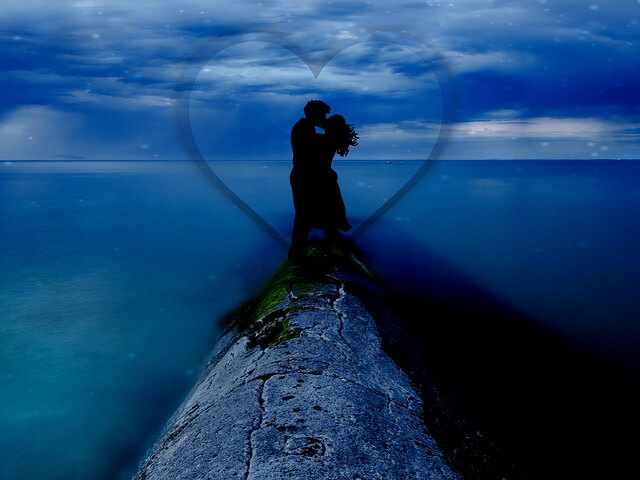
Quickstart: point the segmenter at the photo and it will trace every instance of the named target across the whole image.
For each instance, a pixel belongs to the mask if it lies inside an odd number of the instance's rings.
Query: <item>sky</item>
[[[188,160],[194,155],[193,144],[205,159],[291,159],[289,133],[308,99],[322,99],[357,128],[361,143],[349,153],[349,159],[572,159],[640,159],[640,2],[636,0],[564,0],[350,1],[264,0],[259,2],[195,0],[77,1],[26,0],[1,3],[0,15],[0,160]]]

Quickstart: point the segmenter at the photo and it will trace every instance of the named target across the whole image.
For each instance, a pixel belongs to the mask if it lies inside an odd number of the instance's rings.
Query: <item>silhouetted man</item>
[[[288,254],[289,260],[293,263],[299,263],[305,258],[309,232],[313,225],[311,221],[322,201],[314,192],[314,178],[317,173],[317,154],[320,148],[321,135],[316,133],[315,127],[323,127],[330,109],[329,105],[319,100],[311,100],[305,105],[304,110],[305,117],[300,119],[293,127],[291,133],[291,146],[293,154],[293,166],[290,177],[295,213],[291,245]]]

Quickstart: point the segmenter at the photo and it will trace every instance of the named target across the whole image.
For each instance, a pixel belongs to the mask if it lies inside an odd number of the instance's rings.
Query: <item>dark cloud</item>
[[[460,122],[498,122],[500,114],[533,119],[601,119],[604,126],[618,121],[625,135],[609,130],[609,152],[640,157],[639,147],[630,147],[629,139],[639,134],[634,124],[640,119],[640,26],[640,3],[631,0],[611,3],[568,0],[416,2],[239,1],[214,5],[203,0],[155,2],[150,1],[55,5],[41,0],[0,6],[0,63],[4,71],[0,77],[0,142],[21,145],[28,123],[28,115],[34,115],[33,124],[43,131],[44,123],[72,113],[73,119],[66,152],[51,153],[43,141],[39,151],[32,140],[23,155],[77,155],[92,158],[89,140],[103,146],[102,154],[124,159],[153,154],[166,158],[182,156],[174,122],[177,94],[192,86],[179,80],[194,69],[200,72],[191,100],[194,124],[223,116],[236,130],[255,121],[251,146],[229,128],[225,142],[203,140],[203,149],[218,155],[288,157],[288,130],[309,97],[320,96],[362,128],[393,141],[392,131],[410,143],[417,139],[416,129],[424,128],[425,142],[430,142],[431,126],[442,118],[443,98],[429,65],[404,46],[413,35],[417,38],[411,47],[424,47],[424,58],[443,58],[450,74],[447,80],[458,91],[456,119]],[[293,53],[301,51],[312,52],[307,60],[320,62],[340,44],[381,38],[371,33],[376,29],[391,31],[387,43],[376,41],[342,51],[316,77]],[[233,48],[233,39],[250,41],[253,29],[270,29],[295,52],[255,41],[249,49]],[[484,140],[502,142],[499,151],[519,155],[523,148],[511,137],[507,140],[486,132]],[[572,141],[583,145],[583,138],[566,138],[559,156],[566,157]],[[463,156],[470,139],[464,138],[457,151]],[[217,44],[232,45],[214,57]],[[21,157],[17,147],[2,154]],[[396,151],[378,143],[378,151]],[[204,140],[207,128],[196,127]],[[211,67],[208,77],[201,69]]]

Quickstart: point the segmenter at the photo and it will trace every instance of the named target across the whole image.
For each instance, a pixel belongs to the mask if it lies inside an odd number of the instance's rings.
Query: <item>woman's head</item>
[[[338,114],[334,114],[327,119],[325,126],[325,132],[332,140],[335,146],[337,153],[341,156],[346,156],[349,150],[349,146],[354,146],[358,145],[358,136],[352,124],[347,124],[343,116]]]

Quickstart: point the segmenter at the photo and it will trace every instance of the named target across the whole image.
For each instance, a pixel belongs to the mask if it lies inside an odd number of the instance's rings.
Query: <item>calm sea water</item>
[[[216,338],[216,321],[223,313],[254,294],[285,258],[287,252],[209,183],[193,164],[174,162],[6,162],[0,165],[0,470],[0,479],[100,479],[129,478],[143,453],[193,383]],[[640,301],[636,288],[640,283],[640,161],[452,161],[434,163],[422,182],[357,240],[375,271],[396,287],[420,296],[429,259],[435,256],[502,301],[527,314],[534,323],[599,356],[638,368]],[[214,165],[217,174],[288,239],[293,215],[286,162],[221,162]],[[343,161],[335,161],[348,215],[356,227],[420,168],[422,162]]]

